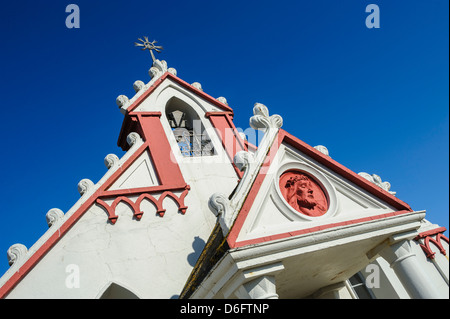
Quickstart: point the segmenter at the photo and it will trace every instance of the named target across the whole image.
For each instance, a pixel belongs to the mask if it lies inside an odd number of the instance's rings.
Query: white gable
[[[392,212],[397,210],[366,191],[348,181],[318,162],[291,146],[283,143],[280,147],[268,170],[264,180],[244,223],[237,239],[238,242],[264,237],[268,237],[278,234],[287,233],[317,226]],[[297,211],[286,201],[280,190],[279,180],[284,171],[298,170],[306,173],[316,179],[328,193],[330,204],[328,210],[324,215],[317,217],[308,216]]]
[[[228,110],[224,99],[216,100],[203,93],[197,83],[193,87],[165,71],[156,72],[147,86],[140,81],[135,82],[136,95],[130,100],[122,95],[117,100],[122,112],[126,114],[120,141],[129,144],[126,154],[120,159],[111,153],[104,160],[109,171],[96,183],[84,178],[78,186],[81,196],[80,200],[65,214],[58,209],[51,212],[55,217],[46,233],[30,248],[14,246],[16,256],[11,261],[12,267],[0,280],[0,295],[7,294],[12,298],[95,298],[126,290],[131,295],[141,298],[176,298],[182,289],[215,224],[215,218],[208,208],[208,199],[211,192],[231,192],[237,182],[238,177],[230,161],[224,161],[225,153],[221,140],[205,113],[212,112],[233,113]],[[166,116],[166,107],[175,100],[183,102],[186,109],[192,109],[210,135],[215,151],[214,155],[203,158],[183,157]],[[65,284],[73,269],[79,270],[80,288],[72,289]],[[155,64],[164,70],[165,63],[159,61]],[[28,287],[38,287],[31,291]]]
[[[124,114],[131,111],[142,112],[150,112],[159,111],[163,112],[167,103],[171,98],[176,97],[183,100],[190,99],[190,101],[185,101],[201,115],[200,109],[203,113],[210,112],[219,112],[224,110],[217,105],[227,106],[226,98],[218,97],[216,104],[208,102],[210,96],[203,94],[203,90],[199,82],[192,83],[191,85],[176,77],[177,71],[173,68],[168,68],[166,61],[155,60],[149,72],[151,79],[147,84],[139,80],[135,82],[133,86],[137,93],[130,99],[124,95],[117,97],[116,102]]]
[[[174,97],[184,101],[199,114],[203,114],[207,112],[219,112],[223,110],[183,87],[170,78],[166,78],[152,93],[149,97],[142,102],[134,111],[137,112],[148,112],[159,111],[164,113],[165,107],[170,99],[174,98]]]
[[[125,174],[125,171],[114,183],[108,190],[118,190],[136,188],[154,186],[159,185],[153,164],[147,149],[127,170]]]

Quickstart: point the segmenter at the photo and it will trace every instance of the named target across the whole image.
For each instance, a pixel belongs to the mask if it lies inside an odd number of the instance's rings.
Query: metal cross
[[[146,39],[144,40],[140,38],[137,39],[143,43],[139,43],[135,42],[135,46],[144,47],[140,50],[146,50],[148,49],[151,54],[154,63],[156,59],[152,51],[153,50],[154,50],[159,53],[163,50],[163,47],[161,46],[156,46],[157,41],[155,40],[151,42],[147,39],[149,38],[145,36],[142,38]]]

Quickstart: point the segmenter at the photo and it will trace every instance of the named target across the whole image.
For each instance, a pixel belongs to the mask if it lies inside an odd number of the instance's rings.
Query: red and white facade
[[[282,129],[282,118],[278,115],[270,116],[266,106],[256,103],[250,126],[265,133],[257,148],[246,141],[233,124],[233,111],[222,97],[216,99],[203,92],[199,83],[189,84],[177,77],[176,71],[157,59],[150,70],[151,80],[147,85],[140,81],[134,83],[136,94],[132,99],[120,95],[116,101],[125,117],[117,143],[126,153],[120,160],[114,153],[105,157],[107,172],[97,184],[84,178],[78,186],[81,197],[67,213],[54,208],[47,213],[49,228],[31,248],[16,243],[8,251],[10,268],[0,279],[0,298],[7,298],[355,298],[367,296],[375,298],[448,298],[448,239],[442,234],[446,229],[425,220],[425,211],[415,211],[389,191],[390,185],[375,175],[357,174],[333,160],[323,146],[311,147]],[[195,143],[203,143],[194,151],[185,148],[195,148]],[[195,127],[201,129],[201,140],[197,134]]]

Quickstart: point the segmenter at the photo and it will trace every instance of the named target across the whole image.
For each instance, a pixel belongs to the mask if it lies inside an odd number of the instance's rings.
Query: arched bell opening
[[[210,138],[205,129],[203,124],[198,115],[187,103],[173,96],[168,102],[166,108],[166,116],[175,138],[178,144],[181,154],[186,157],[211,156],[216,154]]]

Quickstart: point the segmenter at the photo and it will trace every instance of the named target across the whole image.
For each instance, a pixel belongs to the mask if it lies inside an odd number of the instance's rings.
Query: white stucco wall
[[[164,200],[165,215],[160,218],[151,202],[144,200],[141,205],[141,209],[144,213],[141,220],[136,220],[131,209],[124,203],[119,203],[115,212],[118,216],[117,222],[113,224],[109,222],[107,212],[100,206],[94,203],[74,225],[19,283],[6,298],[98,298],[112,282],[127,289],[140,298],[176,298],[181,291],[216,222],[216,217],[208,207],[208,198],[215,192],[231,193],[238,181],[236,173],[225,153],[220,140],[204,113],[218,109],[203,100],[194,97],[185,90],[168,80],[167,86],[164,84],[146,100],[138,111],[158,111],[162,113],[161,121],[184,179],[191,188],[185,199],[185,205],[189,207],[184,215],[179,212],[177,204],[169,197]],[[174,95],[190,105],[198,114],[207,130],[216,150],[216,155],[201,160],[197,158],[186,158],[181,155],[165,115],[165,105]],[[154,166],[146,153],[143,159],[138,159],[116,182],[110,189],[122,189],[130,187],[142,187],[148,183],[158,186]],[[35,246],[41,246],[50,233],[57,231],[52,227]],[[71,287],[74,277],[79,270],[79,287]],[[135,145],[125,155],[122,162],[136,151],[139,145]],[[105,182],[112,173],[108,172],[94,188]],[[0,283],[4,283],[12,273],[7,273]],[[133,202],[138,196],[128,196]],[[105,200],[109,205],[112,200]]]

